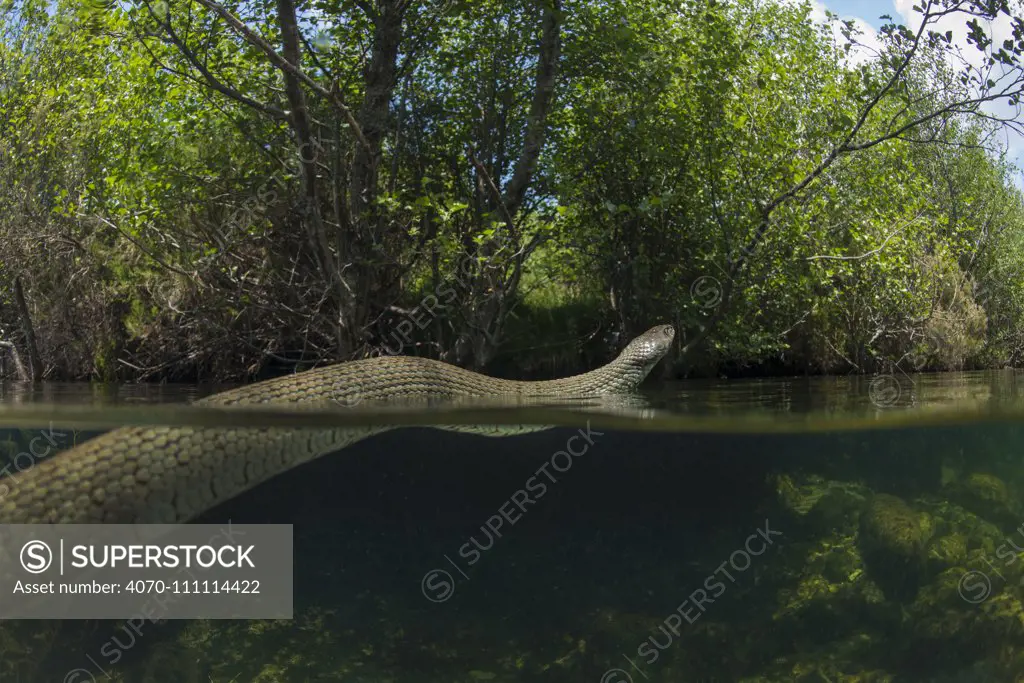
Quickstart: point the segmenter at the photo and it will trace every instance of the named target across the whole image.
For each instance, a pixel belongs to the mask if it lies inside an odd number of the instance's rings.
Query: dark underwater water
[[[0,628],[0,675],[4,681],[84,683],[95,681],[190,683],[345,681],[585,681],[593,683],[777,681],[1015,681],[1024,675],[1024,554],[1024,505],[1024,429],[1011,422],[810,433],[694,434],[597,430],[574,442],[578,456],[563,455],[568,441],[580,429],[560,428],[500,439],[417,427],[387,432],[287,473],[206,514],[202,522],[292,523],[295,535],[294,620],[235,621],[203,620],[132,624],[111,621],[5,622]]]

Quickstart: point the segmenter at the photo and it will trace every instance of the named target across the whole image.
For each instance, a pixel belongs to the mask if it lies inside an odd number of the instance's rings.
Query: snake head
[[[656,362],[666,355],[670,349],[675,337],[675,331],[673,325],[656,325],[635,339],[628,345],[627,349],[633,348],[635,352],[642,356],[648,356]]]
[[[620,359],[640,369],[641,379],[645,377],[656,364],[668,353],[675,338],[675,331],[673,325],[658,325],[650,329],[629,343],[620,355]]]

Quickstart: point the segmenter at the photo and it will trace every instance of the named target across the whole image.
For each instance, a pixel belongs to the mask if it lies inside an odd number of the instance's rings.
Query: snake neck
[[[627,356],[623,354],[607,365],[584,374],[580,377],[592,376],[596,382],[603,383],[606,387],[605,393],[629,393],[636,390],[659,361],[661,357],[648,360]]]
[[[623,352],[613,361],[597,369],[578,375],[561,379],[531,383],[533,393],[540,395],[554,395],[572,397],[589,397],[612,394],[628,394],[635,391],[662,357],[651,358]]]

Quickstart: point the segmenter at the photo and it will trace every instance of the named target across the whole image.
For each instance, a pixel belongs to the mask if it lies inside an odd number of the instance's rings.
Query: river
[[[685,382],[645,387],[643,400],[622,405],[526,407],[488,405],[360,406],[297,412],[232,413],[185,408],[184,404],[224,386],[0,385],[0,462],[7,465],[1,485],[16,485],[19,471],[109,428],[129,424],[326,429],[328,425],[402,425],[278,476],[205,513],[196,523],[214,525],[291,524],[291,549],[275,553],[291,568],[290,618],[174,619],[141,606],[133,619],[5,620],[0,626],[0,680],[26,683],[123,681],[137,683],[475,682],[697,683],[1011,681],[1024,678],[1024,406],[1020,372],[993,372]],[[430,423],[545,424],[555,428],[502,437],[431,429]]]

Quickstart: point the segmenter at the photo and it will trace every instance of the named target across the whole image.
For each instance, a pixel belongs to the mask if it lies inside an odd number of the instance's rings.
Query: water
[[[648,391],[644,404],[512,409],[491,406],[373,407],[264,413],[187,410],[180,404],[223,387],[122,387],[103,392],[81,385],[3,386],[1,419],[10,460],[53,422],[54,452],[115,424],[325,424],[418,421],[558,424],[554,429],[498,438],[418,427],[386,432],[282,475],[207,513],[199,522],[294,524],[294,620],[254,620],[5,622],[0,627],[0,680],[26,683],[123,681],[133,683],[480,682],[687,683],[1013,681],[1024,678],[1024,556],[1024,502],[1024,408],[1016,372],[685,383]],[[589,438],[575,441],[577,458],[556,455],[590,421]],[[515,494],[530,489],[530,501],[517,507]]]

